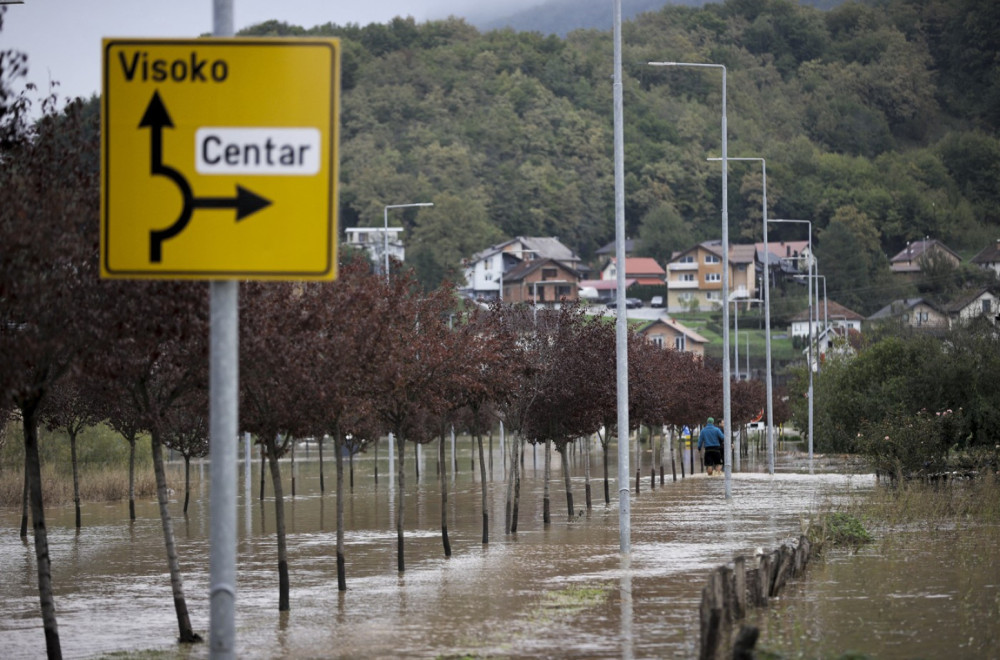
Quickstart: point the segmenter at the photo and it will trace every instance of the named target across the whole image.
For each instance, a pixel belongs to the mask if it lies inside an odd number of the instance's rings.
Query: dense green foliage
[[[942,466],[942,457],[951,451],[1000,444],[1000,391],[996,386],[996,376],[1000,371],[1000,339],[994,326],[981,320],[967,326],[957,327],[942,338],[907,332],[889,335],[872,342],[851,359],[829,359],[815,378],[814,425],[817,451],[863,452],[885,469],[898,466],[904,470],[919,469],[926,463]],[[806,428],[807,415],[803,378],[799,380],[794,417],[797,427]]]
[[[731,0],[698,8],[669,6],[626,23],[623,32],[627,232],[655,240],[654,255],[660,259],[691,241],[718,237],[721,210],[719,166],[704,159],[720,154],[721,79],[713,71],[647,66],[649,61],[717,62],[728,65],[729,154],[767,157],[770,216],[813,219],[818,252],[832,292],[844,291],[865,312],[897,292],[880,279],[886,270],[885,253],[894,254],[909,240],[932,236],[959,250],[974,253],[996,238],[1000,157],[1000,75],[995,64],[1000,36],[1000,12],[991,0],[891,0],[844,4],[825,12],[787,0]],[[419,257],[414,266],[426,287],[457,271],[456,257],[486,246],[498,236],[555,235],[585,258],[613,237],[611,16],[607,30],[577,30],[564,38],[507,30],[481,33],[458,18],[421,24],[399,18],[387,24],[297,27],[271,21],[246,30],[247,35],[337,35],[344,42],[341,217],[345,226],[381,224],[383,204],[448,199],[448,205],[400,214]],[[760,240],[760,168],[732,163],[730,180],[730,227],[733,240]],[[773,238],[805,238],[798,226],[774,229]]]

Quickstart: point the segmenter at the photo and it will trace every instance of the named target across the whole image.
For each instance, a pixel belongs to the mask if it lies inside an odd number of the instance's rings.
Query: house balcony
[[[695,290],[699,289],[699,281],[669,281],[667,284],[669,290]]]
[[[667,267],[669,271],[697,271],[699,266],[697,262],[693,263],[670,263]]]

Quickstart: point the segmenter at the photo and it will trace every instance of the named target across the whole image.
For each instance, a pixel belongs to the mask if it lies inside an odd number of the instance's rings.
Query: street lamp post
[[[773,414],[773,388],[770,315],[770,287],[769,266],[770,256],[768,239],[767,192],[766,159],[757,157],[737,157],[727,159],[733,161],[760,161],[762,168],[762,216],[764,251],[764,294],[766,373],[767,426],[766,439],[768,458],[768,473],[773,475],[775,468],[775,452]],[[712,157],[708,160],[717,160]]]
[[[808,326],[808,355],[807,359],[809,376],[808,395],[808,451],[810,474],[813,470],[813,437],[814,403],[812,357],[813,329],[812,294],[812,286],[811,275],[814,263],[812,241],[812,228],[811,221],[790,219],[768,219],[768,222],[779,223],[794,223],[807,224],[809,228],[809,236],[808,241],[809,257],[807,261],[807,272],[810,276],[807,280],[809,316]]]
[[[721,234],[723,259],[722,284],[723,317],[722,321],[723,337],[723,380],[724,454],[725,496],[729,501],[732,496],[731,478],[732,468],[732,456],[731,391],[729,355],[730,348],[729,325],[729,249],[728,226],[728,150],[727,127],[727,71],[725,65],[708,63],[666,62],[647,62],[651,66],[692,67],[720,69],[722,74],[721,121],[722,153],[722,205]]]
[[[383,241],[384,263],[384,271],[387,282],[389,277],[389,263],[388,240],[388,210],[391,209],[417,207],[430,207],[434,205],[433,203],[407,203],[409,204],[388,205],[384,206],[384,228]]]

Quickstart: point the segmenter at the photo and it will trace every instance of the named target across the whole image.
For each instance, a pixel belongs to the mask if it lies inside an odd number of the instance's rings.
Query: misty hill
[[[611,0],[550,0],[506,16],[480,20],[473,16],[468,19],[481,30],[509,28],[520,31],[532,31],[563,36],[576,29],[609,29],[613,21]],[[643,12],[656,11],[667,5],[695,7],[702,7],[709,0],[621,0],[622,21],[631,20]],[[829,10],[844,0],[802,0],[801,4]]]

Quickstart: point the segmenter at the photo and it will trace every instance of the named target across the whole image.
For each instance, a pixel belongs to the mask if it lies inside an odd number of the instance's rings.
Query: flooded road
[[[384,449],[380,451],[379,484],[375,486],[371,456],[357,460],[354,493],[345,495],[347,593],[338,592],[336,584],[336,516],[333,462],[326,461],[326,495],[319,494],[318,462],[297,458],[296,498],[286,497],[292,611],[279,614],[273,500],[258,501],[259,463],[248,483],[240,476],[237,594],[237,653],[241,658],[533,656],[624,657],[693,657],[698,641],[697,604],[709,569],[761,547],[771,548],[798,534],[807,515],[826,509],[851,491],[873,487],[870,476],[792,472],[733,474],[733,500],[725,502],[723,478],[694,477],[667,483],[650,490],[647,460],[641,494],[632,496],[632,556],[627,562],[618,553],[617,486],[611,481],[612,505],[604,506],[599,451],[595,448],[591,460],[594,509],[568,519],[558,457],[553,460],[551,525],[542,525],[542,454],[527,451],[518,534],[503,535],[503,473],[500,452],[495,455],[489,546],[481,545],[480,483],[471,470],[467,446],[456,475],[449,474],[449,533],[454,556],[446,560],[440,536],[440,496],[435,459],[425,457],[418,482],[412,460],[407,464],[406,525],[406,573],[397,574],[394,517],[400,495],[390,488]],[[164,549],[155,501],[137,502],[137,522],[128,524],[127,503],[84,505],[82,532],[74,532],[72,506],[47,509],[57,615],[64,656],[86,658],[124,652],[159,651],[164,657],[207,658],[207,644],[179,648]],[[32,545],[18,539],[19,510],[0,509],[0,632],[4,658],[33,658],[45,654]],[[181,491],[172,506],[188,606],[195,629],[208,637],[208,468],[196,479],[188,518],[181,516]],[[584,472],[578,456],[572,469],[576,510],[584,510]],[[288,462],[283,463],[286,493],[291,493]]]

